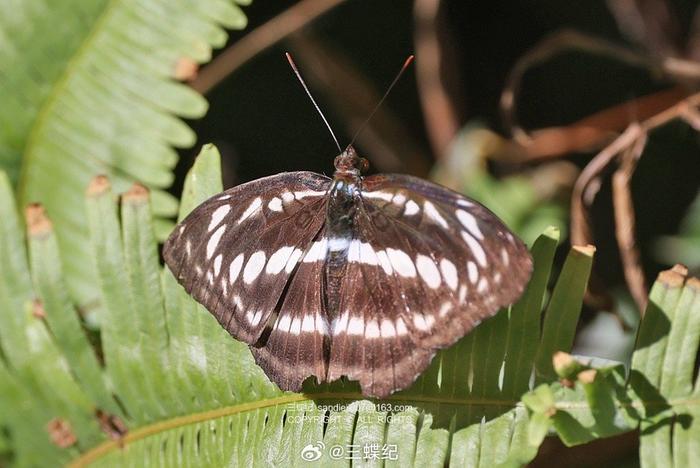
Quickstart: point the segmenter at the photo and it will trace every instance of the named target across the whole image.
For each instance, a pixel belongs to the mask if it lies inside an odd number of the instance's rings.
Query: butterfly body
[[[243,184],[211,198],[195,209],[175,230],[164,247],[165,261],[188,292],[208,309],[233,337],[250,344],[255,360],[282,389],[298,391],[307,377],[314,375],[319,382],[335,380],[343,376],[359,381],[365,395],[382,397],[408,386],[429,364],[437,349],[449,346],[483,320],[518,298],[528,279],[533,265],[526,248],[490,211],[468,198],[422,179],[401,175],[361,176],[368,163],[350,147],[334,160],[336,169],[333,179],[310,172],[284,173]]]
[[[326,213],[326,221],[323,233],[328,239],[327,254],[324,270],[323,295],[326,315],[331,323],[339,316],[338,301],[347,262],[348,251],[354,237],[355,221],[362,184],[361,167],[367,163],[358,157],[351,146],[347,151],[338,157],[335,162],[336,170],[329,192]]]

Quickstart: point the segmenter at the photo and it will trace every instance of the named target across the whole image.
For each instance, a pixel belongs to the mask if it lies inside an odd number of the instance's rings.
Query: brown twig
[[[530,140],[525,146],[521,146],[522,151],[509,153],[518,157],[518,162],[535,161],[563,156],[574,152],[591,151],[610,143],[621,132],[634,121],[644,120],[664,110],[688,97],[689,93],[685,88],[678,86],[627,101],[595,113],[566,126],[551,127],[534,130],[529,133]]]
[[[697,109],[689,107],[683,112],[682,116],[683,120],[695,130],[700,132],[700,113]]]
[[[681,38],[680,30],[677,19],[670,10],[668,2],[663,0],[646,1],[624,0],[609,0],[607,4],[620,29],[626,36],[643,45],[652,54],[658,56],[676,56],[680,52]]]
[[[553,34],[544,39],[518,60],[509,75],[501,97],[500,104],[504,122],[511,130],[514,139],[525,146],[529,143],[530,137],[526,130],[520,126],[517,117],[517,99],[524,74],[534,66],[545,62],[562,52],[579,51],[604,56],[608,56],[633,66],[653,68],[653,61],[645,55],[637,53],[608,41],[569,30],[565,30]]]
[[[205,94],[217,85],[236,69],[259,53],[282,39],[291,33],[300,29],[318,17],[344,2],[344,0],[302,0],[282,13],[255,29],[232,45],[198,73],[197,77],[190,82],[190,86],[201,94]]]
[[[456,73],[456,67],[450,64],[454,62],[453,58],[445,55],[452,55],[450,50],[446,50],[452,42],[438,36],[448,34],[447,28],[441,27],[442,17],[441,0],[416,0],[414,6],[415,31],[414,38],[416,61],[416,79],[423,111],[426,128],[432,147],[434,155],[438,159],[446,155],[449,147],[461,126],[458,112],[453,103],[458,101],[452,97],[446,88],[443,78],[445,71],[448,67],[451,73]]]
[[[614,210],[616,239],[619,247],[625,278],[631,294],[642,315],[646,309],[648,298],[648,290],[644,273],[641,263],[639,250],[636,242],[635,229],[636,220],[630,184],[631,179],[646,144],[647,135],[643,132],[632,146],[621,154],[621,161],[612,178],[612,197]]]
[[[571,203],[571,244],[576,245],[593,243],[593,236],[587,207],[591,205],[602,183],[601,177],[604,171],[613,160],[639,137],[641,133],[640,125],[632,124],[616,139],[593,158],[582,171],[574,185]]]
[[[602,39],[590,36],[573,31],[560,31],[544,39],[517,61],[508,78],[501,96],[500,104],[504,122],[511,130],[514,140],[526,147],[532,143],[532,136],[519,123],[517,117],[517,99],[524,74],[534,66],[545,62],[560,53],[575,51],[610,57],[632,66],[645,68],[681,83],[696,81],[700,78],[700,63],[674,57],[665,57],[661,59],[656,59],[652,57]]]
[[[685,118],[700,105],[700,93],[696,93],[638,124],[633,123],[617,138],[593,158],[581,173],[574,186],[571,205],[571,240],[574,245],[593,241],[588,209],[602,183],[602,175],[612,161],[622,155],[621,164],[613,177],[613,181],[616,227],[616,234],[625,270],[625,278],[642,315],[647,301],[646,286],[634,235],[635,220],[629,184],[638,160],[643,151],[648,133],[653,130],[677,118]]]

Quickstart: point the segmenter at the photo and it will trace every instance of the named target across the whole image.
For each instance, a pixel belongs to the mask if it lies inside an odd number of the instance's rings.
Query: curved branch
[[[198,73],[197,77],[189,83],[192,88],[202,94],[206,94],[239,67],[259,53],[278,42],[288,35],[300,29],[331,9],[344,2],[344,0],[303,0],[264,24],[258,27],[229,47]]]

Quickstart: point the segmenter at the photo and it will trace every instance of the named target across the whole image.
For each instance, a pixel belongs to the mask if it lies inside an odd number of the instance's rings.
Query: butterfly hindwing
[[[166,242],[163,253],[166,262],[176,277],[190,294],[208,309],[233,336],[251,345],[258,340],[273,313],[289,279],[302,260],[303,254],[323,225],[327,200],[325,195],[330,182],[326,177],[308,172],[293,172],[280,174],[237,186],[211,198],[193,210],[182,222]]]
[[[311,375],[317,376],[317,381],[324,381],[326,374],[326,357],[329,341],[327,316],[324,311],[320,285],[322,281],[323,269],[323,262],[319,261],[301,262],[286,290],[278,315],[258,346],[252,346],[251,350],[256,361],[275,382],[284,390],[299,391],[304,380]]]
[[[338,312],[331,322],[331,344],[329,360],[328,380],[332,381],[344,375],[353,380],[359,380],[364,395],[383,397],[398,389],[405,388],[428,365],[434,354],[434,350],[420,346],[417,338],[410,331],[403,312],[407,301],[402,296],[405,286],[391,274],[391,262],[383,250],[374,248],[376,240],[364,215],[360,212],[356,219],[358,227],[355,238],[350,243],[348,261],[341,290]]]

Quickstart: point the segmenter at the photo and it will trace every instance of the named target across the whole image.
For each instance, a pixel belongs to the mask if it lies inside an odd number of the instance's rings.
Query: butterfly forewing
[[[199,302],[204,305],[233,336],[249,344],[256,342],[271,319],[289,278],[304,259],[304,255],[323,225],[327,200],[325,195],[331,179],[309,172],[292,172],[265,178],[235,187],[206,201],[186,217],[166,242],[163,253],[166,262],[187,291]]]
[[[378,238],[388,243],[400,241],[413,261],[416,273],[409,269],[407,277],[419,279],[420,298],[435,296],[440,298],[427,300],[434,312],[453,329],[455,325],[455,318],[465,327],[464,334],[484,318],[492,315],[501,307],[512,303],[520,296],[531,273],[532,262],[526,246],[490,211],[478,203],[448,189],[418,178],[404,175],[380,175],[366,178],[363,187],[363,207],[389,227],[387,233],[380,237],[382,231],[376,230]],[[453,342],[448,335],[428,332],[430,346],[443,347]],[[450,310],[444,305],[449,299],[457,306]],[[425,328],[423,323],[416,328]]]

